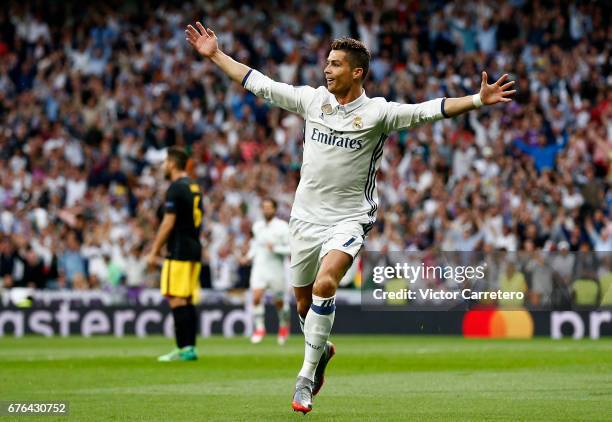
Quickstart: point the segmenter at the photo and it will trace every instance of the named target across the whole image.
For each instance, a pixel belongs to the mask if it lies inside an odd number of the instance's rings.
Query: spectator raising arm
[[[585,227],[590,239],[593,246],[593,250],[599,252],[607,252],[612,250],[612,238],[610,235],[610,228],[604,226],[602,236],[596,231],[591,219],[590,218],[585,221]]]

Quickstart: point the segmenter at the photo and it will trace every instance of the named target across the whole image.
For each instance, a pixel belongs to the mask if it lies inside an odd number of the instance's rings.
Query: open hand
[[[218,44],[216,34],[209,28],[205,28],[200,21],[196,22],[197,30],[193,25],[188,25],[185,31],[187,41],[195,48],[197,52],[206,57],[210,57],[218,51]]]
[[[516,93],[516,90],[507,90],[515,84],[515,81],[511,81],[504,84],[504,83],[508,78],[508,74],[503,75],[494,83],[490,85],[488,83],[488,75],[484,70],[482,73],[482,79],[480,93],[481,100],[484,105],[492,105],[501,102],[509,102],[513,100],[509,97]]]
[[[153,269],[153,268],[157,267],[158,263],[158,259],[157,254],[156,254],[152,252],[148,254],[145,259],[146,264],[149,269]]]

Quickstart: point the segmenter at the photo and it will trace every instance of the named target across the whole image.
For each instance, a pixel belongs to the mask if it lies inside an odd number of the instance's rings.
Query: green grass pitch
[[[290,404],[295,377],[301,365],[303,346],[301,337],[293,336],[285,347],[278,347],[270,335],[261,345],[252,345],[244,338],[221,338],[199,339],[200,361],[194,362],[157,363],[155,358],[171,348],[172,340],[163,338],[47,338],[33,337],[0,339],[0,400],[70,401],[69,417],[45,417],[44,420],[113,421],[380,421],[412,420],[451,421],[527,420],[552,421],[612,420],[612,340],[561,340],[539,339],[522,341],[470,340],[458,337],[332,336],[338,352],[328,368],[326,384],[315,401],[313,411],[305,416],[291,411]],[[1,420],[25,420],[20,416]]]

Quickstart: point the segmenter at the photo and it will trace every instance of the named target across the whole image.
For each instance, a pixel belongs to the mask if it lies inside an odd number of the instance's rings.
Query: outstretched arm
[[[512,101],[511,97],[517,90],[508,90],[515,84],[515,80],[504,83],[508,78],[508,74],[504,74],[494,83],[489,85],[487,72],[482,71],[482,77],[481,88],[478,94],[463,97],[453,98],[446,98],[444,106],[444,113],[449,117],[456,116],[468,111],[478,108],[483,105],[493,105],[502,102],[504,103]]]
[[[453,117],[485,105],[491,105],[502,102],[508,102],[512,100],[509,97],[515,93],[515,90],[507,90],[514,85],[514,81],[503,83],[508,77],[507,73],[492,85],[487,84],[487,73],[483,72],[480,92],[474,95],[456,98],[440,98],[416,104],[401,104],[393,102],[388,102],[385,112],[385,130],[389,131],[418,126],[423,123],[432,122],[447,117]]]
[[[217,39],[213,31],[209,28],[205,28],[201,23],[196,22],[197,29],[190,25],[186,28],[186,39],[201,55],[210,59],[232,80],[241,84],[255,95],[268,101],[272,104],[289,111],[304,115],[306,107],[314,96],[315,89],[307,86],[298,87],[274,81],[256,70],[234,60],[219,49]]]
[[[196,25],[198,29],[189,24],[185,32],[187,41],[191,44],[198,53],[214,62],[229,78],[238,83],[242,83],[244,78],[250,70],[248,66],[236,61],[224,53],[219,48],[217,38],[213,30],[205,27],[198,21]]]

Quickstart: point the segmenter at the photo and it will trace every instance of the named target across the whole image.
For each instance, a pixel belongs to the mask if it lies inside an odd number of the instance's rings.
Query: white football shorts
[[[315,280],[322,259],[330,250],[339,250],[351,255],[354,260],[364,243],[364,230],[361,223],[354,221],[342,222],[331,226],[314,224],[297,219],[291,218],[289,223],[291,259],[290,264],[291,282],[294,287],[303,287],[312,284]]]
[[[273,265],[265,266],[261,265],[253,265],[250,276],[250,287],[253,289],[265,289],[270,291],[277,295],[282,295],[287,289],[285,282],[286,275],[284,265]]]

